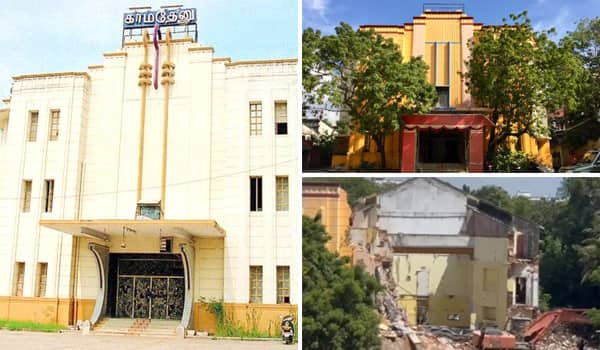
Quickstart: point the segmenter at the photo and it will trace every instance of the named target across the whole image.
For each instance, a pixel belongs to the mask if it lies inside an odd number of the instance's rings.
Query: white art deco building
[[[139,37],[126,37],[120,50],[104,54],[101,64],[89,66],[88,71],[15,76],[10,96],[5,99],[0,114],[0,261],[0,318],[66,324],[89,319],[94,326],[109,318],[176,320],[183,328],[215,331],[215,316],[206,308],[206,302],[223,301],[226,312],[243,327],[275,332],[279,316],[298,312],[300,267],[297,142],[299,135],[297,81],[297,59],[238,61],[216,56],[213,48],[200,45],[193,37],[172,37],[169,27],[162,27],[157,70],[151,33],[139,31]]]

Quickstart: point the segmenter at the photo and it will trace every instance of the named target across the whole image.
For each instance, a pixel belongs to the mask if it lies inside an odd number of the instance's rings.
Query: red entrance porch
[[[423,146],[425,142],[430,142],[432,133],[448,131],[445,137],[447,144],[453,146],[449,153],[449,158],[454,162],[463,162],[465,170],[471,172],[482,172],[484,168],[484,127],[492,127],[493,123],[481,114],[426,114],[424,115],[413,115],[403,116],[404,126],[402,142],[402,159],[401,172],[408,172],[422,171],[420,164],[424,162],[433,162],[434,166],[440,160],[430,160],[425,154],[424,150],[419,150],[419,145]],[[463,138],[464,143],[460,146],[459,137]],[[463,154],[451,154],[457,152]]]

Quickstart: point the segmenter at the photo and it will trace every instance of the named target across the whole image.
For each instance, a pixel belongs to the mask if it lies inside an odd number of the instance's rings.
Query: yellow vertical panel
[[[460,41],[460,21],[457,17],[457,19],[427,19],[426,22],[426,35],[425,33],[426,42],[443,41]]]
[[[448,45],[445,43],[437,43],[437,80],[436,85],[441,86],[448,86]]]
[[[427,44],[426,46],[425,44],[425,55],[424,59],[426,64],[429,66],[428,77],[428,82],[435,85],[434,76],[435,78],[435,45],[431,44]]]
[[[407,62],[411,58],[413,54],[412,51],[413,31],[411,30],[405,30],[405,32],[403,42],[403,54],[405,62]]]
[[[462,92],[463,86],[461,78],[461,71],[462,67],[461,56],[461,45],[453,44],[451,47],[451,54],[450,81],[450,91],[451,97],[450,106],[456,107],[462,104]]]

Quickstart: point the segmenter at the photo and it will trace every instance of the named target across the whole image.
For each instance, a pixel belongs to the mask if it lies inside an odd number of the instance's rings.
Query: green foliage
[[[509,210],[511,201],[512,200],[510,194],[506,190],[501,187],[492,185],[487,185],[471,192],[472,195],[480,199],[484,200],[501,208]]]
[[[25,321],[0,320],[0,329],[6,329],[12,331],[28,331],[51,332],[58,332],[67,329],[67,327],[61,325],[55,324],[47,324]]]
[[[521,151],[512,151],[508,148],[504,146],[500,146],[494,154],[491,160],[492,168],[491,170],[495,172],[508,172],[529,171],[537,169],[537,165],[534,158]]]
[[[217,327],[215,335],[221,337],[259,338],[278,337],[276,327],[270,328],[268,332],[261,331],[258,327],[260,316],[257,310],[251,307],[247,307],[246,314],[246,322],[249,326],[249,328],[244,327],[235,321],[231,313],[226,312],[222,301],[216,300],[208,300],[202,299],[203,302],[207,303],[209,311],[215,315],[217,319]]]
[[[593,308],[587,311],[586,311],[585,315],[591,319],[592,323],[595,328],[600,329],[600,309]]]
[[[492,129],[488,143],[488,161],[494,160],[497,147],[505,142],[508,137],[518,137],[526,133],[534,135],[542,134],[547,132],[541,122],[545,113],[553,113],[564,107],[571,109],[576,106],[578,87],[585,72],[580,58],[573,54],[572,47],[568,41],[558,45],[547,37],[555,30],[538,32],[534,31],[526,12],[516,15],[510,15],[511,23],[504,19],[504,26],[493,26],[476,34],[474,41],[470,43],[471,57],[467,63],[468,71],[464,75],[469,90],[477,105],[491,109],[490,119],[497,126]]]
[[[353,206],[359,198],[383,192],[391,186],[387,185],[380,185],[366,178],[349,178],[328,178],[326,182],[337,183],[348,193],[348,202],[350,206]],[[322,182],[323,178],[304,178],[303,182]]]
[[[331,164],[331,159],[333,154],[334,146],[336,138],[336,133],[324,133],[312,138],[313,145],[317,147],[319,150],[320,155],[322,164]]]
[[[324,227],[311,219],[304,217],[302,230],[303,234],[303,349],[330,349],[334,350],[349,349],[378,349],[380,341],[378,337],[378,329],[379,319],[374,307],[373,296],[381,288],[373,277],[367,274],[362,267],[351,267],[347,265],[347,261],[339,258],[324,248],[327,238]]]
[[[356,31],[347,23],[340,23],[334,35],[322,36],[320,32],[308,27],[303,33],[303,82],[305,103],[322,103],[326,101],[349,115],[352,120],[351,129],[374,139],[382,156],[382,166],[385,167],[385,136],[401,129],[402,125],[401,115],[428,112],[436,99],[437,95],[434,87],[427,82],[426,75],[428,68],[421,58],[411,58],[408,62],[404,62],[399,49],[393,42],[372,31]]]
[[[505,190],[496,186],[486,186],[471,192],[475,196],[496,205],[517,215],[543,226],[540,243],[540,308],[559,307],[583,307],[600,306],[600,242],[600,178],[569,178],[564,179],[558,194],[563,200],[558,201],[548,200],[533,200],[520,196],[511,197]]]
[[[550,294],[546,293],[543,291],[543,287],[540,287],[539,292],[539,296],[538,305],[541,312],[546,312],[550,310],[551,300],[552,296]]]
[[[583,145],[589,140],[594,140],[598,138],[600,127],[600,123],[596,120],[600,119],[600,16],[592,19],[582,19],[574,32],[570,32],[562,41],[563,45],[571,48],[574,54],[583,62],[585,69],[585,73],[581,78],[580,84],[577,86],[578,102],[576,107],[567,113],[567,119],[570,125],[578,124],[583,121],[585,126],[583,127],[574,129],[567,133],[566,142],[573,146],[578,147]]]

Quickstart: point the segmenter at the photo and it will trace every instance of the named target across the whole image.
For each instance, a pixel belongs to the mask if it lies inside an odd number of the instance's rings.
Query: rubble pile
[[[562,324],[558,324],[545,334],[543,338],[538,341],[536,345],[536,349],[558,350],[569,349],[579,349],[579,345],[583,340],[584,348],[586,350],[595,350],[599,348],[598,340],[593,331],[588,327],[573,327]]]
[[[472,334],[470,330],[446,327],[447,326],[421,326],[418,333],[419,337],[424,344],[424,349],[464,350],[474,349],[471,344]]]

